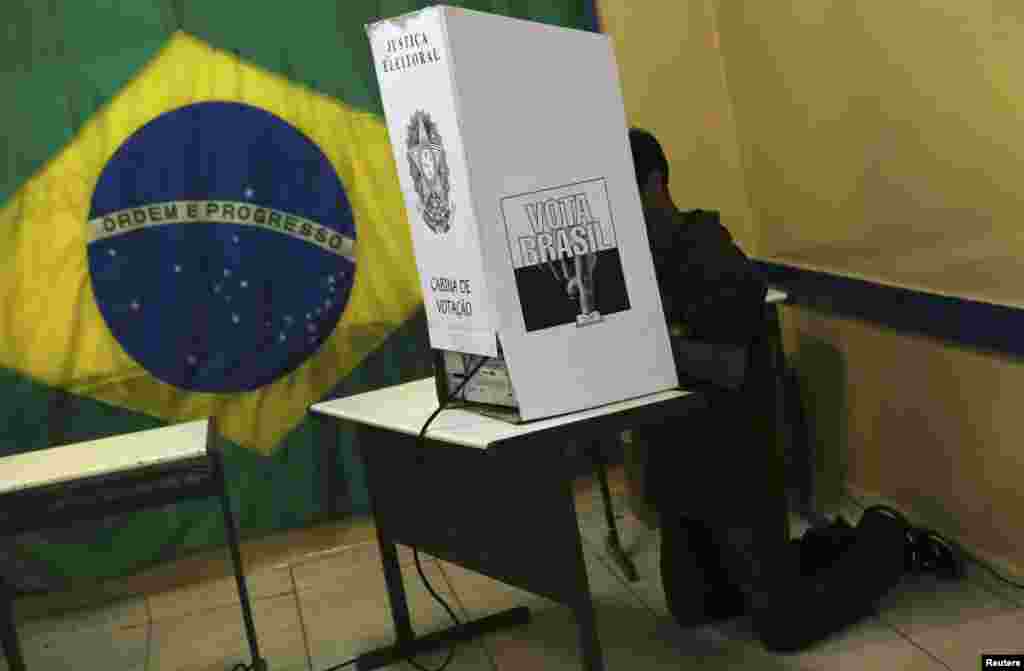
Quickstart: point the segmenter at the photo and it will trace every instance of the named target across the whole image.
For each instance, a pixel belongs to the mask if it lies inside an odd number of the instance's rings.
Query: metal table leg
[[[613,508],[607,474],[607,465],[601,450],[600,444],[594,444],[588,450],[595,467],[599,482],[608,532],[606,539],[606,546],[610,554],[623,572],[627,580],[631,582],[638,580],[638,573],[632,560],[622,547]]]
[[[13,590],[0,578],[0,630],[0,635],[4,654],[7,660],[7,665],[10,671],[27,671],[23,657],[13,613]]]
[[[266,661],[260,656],[249,594],[247,587],[240,551],[240,544],[228,494],[222,456],[218,450],[211,450],[211,455],[214,460],[219,496],[223,512],[225,528],[239,594],[245,629],[250,651],[251,663],[249,667],[250,671],[267,671]]]
[[[582,664],[584,671],[605,671],[605,662],[597,628],[596,614],[586,570],[582,542],[577,527],[576,547],[576,561],[579,566],[576,590],[578,596],[572,608],[578,631],[580,649],[582,657]]]

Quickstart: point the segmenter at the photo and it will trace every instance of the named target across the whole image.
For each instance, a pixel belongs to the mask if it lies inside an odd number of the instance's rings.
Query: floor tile
[[[307,558],[291,566],[296,587],[300,591],[335,585],[353,574],[368,568],[382,574],[382,563],[378,544],[375,540],[324,552]],[[397,545],[400,566],[414,566],[414,551],[407,546]],[[431,556],[420,552],[421,564],[424,560],[433,561]]]
[[[543,610],[557,607],[556,603],[548,599],[492,579],[483,575],[446,562],[440,562],[447,583],[457,596],[460,607],[471,617],[475,618],[495,613],[506,609],[523,606],[536,610]]]
[[[634,550],[629,554],[637,573],[637,581],[627,581],[625,576],[618,564],[607,554],[602,557],[613,569],[619,578],[625,582],[628,589],[634,594],[649,608],[658,615],[668,615],[668,607],[661,576],[660,559],[660,538],[656,538],[638,550]]]
[[[597,490],[583,498],[577,497],[576,509],[578,524],[581,529],[587,528],[596,529],[606,528],[604,504]],[[613,512],[618,518],[628,513],[628,505],[626,496],[612,496],[612,506]]]
[[[73,610],[41,618],[35,618],[19,623],[17,628],[21,636],[26,637],[43,633],[50,634],[69,633],[94,629],[129,629],[147,626],[149,619],[145,597],[134,597],[87,608]]]
[[[912,638],[929,628],[940,627],[981,619],[1019,609],[1017,604],[989,590],[973,580],[947,581],[931,576],[917,576],[907,575],[896,588],[882,599],[879,605],[880,617],[890,625]]]
[[[612,496],[612,509],[615,517],[617,530],[623,547],[628,551],[640,547],[659,535],[658,530],[650,528],[629,511],[628,502],[626,496]],[[602,503],[601,506],[578,516],[581,530],[588,539],[603,546],[609,531]]]
[[[242,543],[241,554],[247,576],[261,569],[288,566],[324,553],[337,552],[345,547],[366,542],[374,537],[375,527],[368,516],[353,516],[352,518],[247,540]],[[170,592],[195,581],[198,575],[207,580],[227,579],[233,582],[234,573],[227,549],[222,547],[197,552],[181,558],[148,568],[135,574],[111,581],[108,590],[113,589],[125,594],[153,594]]]
[[[576,479],[573,486],[576,499],[577,512],[582,513],[597,510],[603,504],[599,485],[595,476],[588,475]],[[614,496],[625,496],[627,492],[625,470],[622,465],[608,466],[607,474],[610,493]]]
[[[938,660],[905,639],[900,639],[886,642],[868,643],[833,654],[808,655],[796,661],[801,671],[862,671],[866,669],[898,669],[902,671],[948,671],[947,667]]]
[[[603,515],[584,522],[580,530],[588,546],[626,587],[633,594],[653,611],[662,614],[668,614],[660,571],[660,531],[648,527],[634,516],[616,505],[616,521],[621,544],[637,572],[637,580],[629,581],[622,568],[614,559],[607,546],[608,528]]]
[[[76,585],[66,590],[19,595],[14,604],[14,616],[17,623],[43,618],[54,617],[73,612],[101,609],[113,603],[140,596],[145,593],[127,589],[122,579],[110,579],[102,582]]]
[[[588,543],[585,549],[585,557],[598,623],[599,635],[609,669],[679,669],[681,661],[688,659],[705,660],[715,658],[722,668],[730,668],[730,659],[735,667],[740,657],[747,661],[760,655],[756,650],[729,650],[723,645],[679,636],[679,627],[667,626],[615,575],[609,565]],[[482,638],[499,669],[580,669],[578,630],[572,612],[564,606],[442,561],[442,566],[462,604],[471,616],[477,617],[515,606],[528,606],[531,610],[531,622],[524,626],[502,630]]]
[[[383,573],[377,560],[344,565],[343,570],[333,582],[327,579],[331,562],[319,562],[326,565],[320,576],[304,580],[299,592],[301,610],[313,662],[313,669],[321,669],[350,660],[360,654],[394,643],[395,633]],[[403,568],[403,579],[414,632],[423,635],[452,625],[449,616],[424,587],[414,566],[408,563]],[[476,671],[492,668],[484,649],[476,641],[459,646],[456,657],[448,668],[454,671]],[[454,610],[461,620],[466,617],[435,561],[421,561],[424,572],[434,589]],[[444,654],[423,657],[422,664],[429,666],[444,660]]]
[[[514,607],[525,606],[538,611],[562,607],[554,601],[493,579],[475,572],[447,562],[438,562],[461,605],[473,617],[478,617]],[[637,598],[628,591],[606,562],[597,556],[597,552],[589,544],[584,546],[584,557],[589,585],[593,597],[610,597],[641,605]]]
[[[797,653],[776,654],[772,657],[796,669],[806,670],[849,669],[942,669],[941,665],[876,616],[870,616]],[[722,624],[706,627],[736,645],[764,649],[752,627],[750,617],[744,617]]]
[[[641,578],[654,576],[645,576],[639,564],[645,564],[644,559],[653,553],[656,557],[660,541],[660,531],[649,527],[634,515],[628,511],[628,505],[625,497],[614,497],[613,501],[616,529],[622,549],[633,561]],[[603,558],[609,558],[608,564],[614,567],[618,576],[625,580],[625,576],[617,562],[612,562],[608,546],[609,530],[604,511],[600,510],[580,518],[580,530],[584,541]]]
[[[249,663],[251,659],[240,609],[232,605],[177,618],[155,621],[152,625],[152,638],[148,671],[228,671],[238,662]],[[260,599],[253,602],[253,617],[261,655],[273,671],[309,671],[310,667],[296,596],[290,595]]]
[[[1024,578],[1017,578],[1008,575],[993,567],[993,569],[1003,577],[1015,582],[1022,586],[1016,586],[1008,584],[995,575],[988,569],[972,561],[967,561],[966,566],[968,578],[992,592],[1015,604],[1019,607],[1024,608]]]
[[[461,642],[455,647],[452,659],[444,671],[495,671],[495,666],[490,656],[481,643],[474,641],[469,642]],[[449,654],[449,649],[445,648],[440,650],[415,656],[415,661],[427,669],[438,669],[444,664]],[[410,671],[415,668],[404,661],[380,668],[384,671]]]
[[[597,599],[596,608],[598,635],[606,667],[610,671],[677,671],[681,669],[737,669],[754,668],[765,671],[785,670],[791,667],[754,648],[734,645],[729,641],[713,638],[700,631],[681,629],[668,620],[656,617],[640,605],[606,597]],[[487,644],[500,671],[519,671],[523,669],[568,670],[576,671],[581,668],[578,627],[570,611],[564,607],[537,612],[529,625],[521,628],[504,630],[487,637]]]
[[[178,618],[184,616],[229,606],[240,607],[240,601],[236,579],[233,572],[229,575],[210,579],[195,579],[203,574],[194,575],[193,580],[170,590],[152,593],[148,596],[151,615],[154,621]],[[279,567],[255,565],[248,568],[246,576],[246,584],[251,600],[284,595],[294,591],[288,566]]]
[[[951,669],[979,669],[981,654],[1024,653],[1024,609],[945,627],[936,627],[920,633],[913,637],[914,642],[941,660]]]
[[[626,583],[626,579],[621,570],[602,547],[584,538],[583,543],[585,560],[588,573],[588,581],[592,594],[596,596],[615,596],[621,600],[633,602],[641,602],[637,595]]]
[[[68,622],[54,622],[47,619],[31,623],[30,627],[19,627],[19,638],[26,667],[33,671],[79,671],[83,669],[101,669],[105,671],[146,671],[147,651],[149,632],[147,623],[94,626],[68,626]],[[9,667],[6,659],[0,655],[0,670],[6,671]]]
[[[375,540],[375,526],[370,516],[361,514],[339,520],[323,523],[307,528],[290,530],[253,541],[246,545],[245,552],[250,560],[261,565],[280,565],[298,563],[324,553]]]

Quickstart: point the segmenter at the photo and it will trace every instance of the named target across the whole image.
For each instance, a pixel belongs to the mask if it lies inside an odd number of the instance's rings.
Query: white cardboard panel
[[[497,355],[495,339],[496,323],[491,314],[481,248],[471,196],[468,167],[459,126],[451,67],[451,54],[440,9],[432,9],[373,24],[368,29],[395,160],[409,218],[428,321],[431,344],[434,348],[491,356]]]
[[[673,388],[678,384],[646,234],[627,136],[627,124],[611,42],[602,35],[449,7],[435,7],[369,28],[388,121],[409,213],[429,315],[438,294],[430,279],[446,273],[472,284],[472,317],[434,316],[430,322],[432,346],[482,355],[482,345],[499,337],[523,420],[567,413]],[[403,129],[421,108],[445,127],[443,149],[451,169],[450,196],[455,209],[448,232],[432,233],[420,209],[422,186],[417,191]],[[405,51],[401,72],[388,60],[390,51]],[[472,338],[451,337],[462,325],[467,326]],[[426,155],[429,162],[441,153],[437,142]]]

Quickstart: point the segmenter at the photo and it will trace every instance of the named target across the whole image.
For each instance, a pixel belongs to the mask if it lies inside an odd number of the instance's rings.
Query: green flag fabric
[[[335,469],[348,486],[352,507],[366,509],[366,495],[349,430],[341,433],[340,463],[326,463],[329,454],[305,409],[317,401],[430,375],[428,346],[409,232],[364,29],[365,24],[433,4],[410,1],[265,3],[136,0],[124,3],[25,0],[8,10],[8,41],[0,49],[0,77],[13,96],[0,115],[7,129],[0,198],[0,456],[210,416],[222,427],[230,491],[244,533],[251,535],[306,525],[324,510],[323,469]],[[0,568],[22,589],[52,589],[77,579],[113,577],[196,548],[225,542],[219,512],[213,503],[196,500],[65,531],[30,534],[8,541],[0,555]],[[593,30],[593,7],[584,0],[495,0],[457,3],[468,8]]]

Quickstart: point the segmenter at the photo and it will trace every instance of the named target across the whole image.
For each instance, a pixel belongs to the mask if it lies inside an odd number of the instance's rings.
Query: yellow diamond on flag
[[[179,32],[136,77],[82,127],[77,136],[0,209],[0,258],[4,280],[0,285],[0,364],[44,384],[173,422],[216,414],[224,437],[267,454],[302,420],[308,407],[334,387],[419,307],[420,296],[409,230],[386,129],[380,117],[352,108]]]

